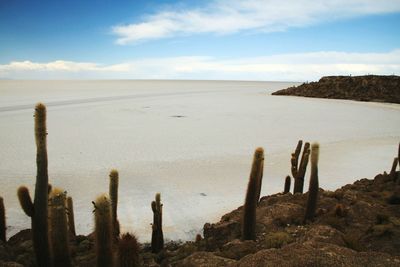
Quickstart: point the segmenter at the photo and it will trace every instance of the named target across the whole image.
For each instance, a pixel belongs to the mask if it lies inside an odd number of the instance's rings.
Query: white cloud
[[[243,31],[281,31],[291,27],[301,27],[320,22],[365,15],[387,13],[400,11],[400,0],[332,0],[328,1],[324,0],[213,0],[202,8],[182,9],[177,11],[165,10],[154,14],[145,16],[141,22],[112,27],[112,32],[118,36],[116,43],[122,45],[136,42],[182,35],[189,35],[202,33],[225,34],[230,34]]]
[[[88,63],[65,61],[60,60],[46,63],[40,63],[28,61],[14,62],[0,66],[0,78],[23,79],[208,79],[231,80],[288,80],[293,81],[316,80],[322,76],[331,75],[350,75],[381,74],[386,75],[393,74],[400,75],[400,49],[385,53],[357,53],[335,52],[334,51],[276,55],[270,56],[233,59],[223,59],[196,56],[186,57],[154,58],[140,59],[113,65],[102,65],[95,63]]]

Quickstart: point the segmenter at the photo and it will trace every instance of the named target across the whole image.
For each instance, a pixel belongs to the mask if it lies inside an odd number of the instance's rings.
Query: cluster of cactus
[[[305,215],[304,221],[308,221],[313,219],[315,216],[317,204],[318,196],[319,185],[318,176],[318,170],[319,148],[319,144],[316,143],[312,145],[311,152],[311,172],[309,186],[308,197]]]
[[[32,201],[27,187],[23,186],[18,189],[18,197],[23,210],[27,215],[31,217],[33,242],[37,265],[40,266],[50,266],[50,257],[48,237],[48,194],[47,143],[46,116],[46,106],[40,103],[35,106],[35,138],[37,151],[36,156],[37,172],[35,190],[34,201]]]
[[[37,172],[34,201],[32,201],[28,188],[24,186],[18,187],[18,198],[22,208],[26,214],[32,218],[32,234],[37,266],[55,266],[68,267],[72,265],[69,249],[69,236],[76,236],[72,198],[67,196],[63,190],[54,188],[48,183],[47,154],[46,140],[47,136],[46,123],[46,107],[42,104],[37,104],[35,110],[35,136],[37,152],[36,156]],[[96,261],[98,267],[130,267],[139,266],[139,243],[134,235],[127,233],[120,235],[120,226],[117,215],[119,176],[118,171],[114,169],[110,171],[109,196],[101,195],[94,201],[94,220],[95,228],[94,233],[95,241]],[[243,209],[242,228],[242,240],[256,240],[256,209],[260,198],[262,183],[264,163],[264,149],[260,147],[255,150]],[[315,217],[319,190],[318,169],[319,145],[314,143],[311,147],[311,170],[306,211],[304,217],[305,222],[310,221]],[[291,170],[295,181],[293,193],[303,193],[304,179],[310,154],[310,144],[305,142],[300,163],[299,158],[303,143],[300,139],[291,159]],[[164,249],[164,240],[162,226],[162,206],[160,193],[157,193],[151,204],[153,216],[151,247],[153,253],[157,253]],[[6,235],[5,212],[3,198],[0,197],[0,240],[5,241]],[[397,156],[394,160],[390,174],[396,176],[396,170],[400,157],[400,143]],[[291,176],[287,176],[285,182],[284,193],[290,193]],[[340,205],[336,209],[337,216],[343,216],[344,208]],[[196,243],[202,240],[201,235],[196,235]]]
[[[153,213],[152,235],[151,242],[152,253],[157,253],[161,251],[163,249],[164,245],[164,240],[162,226],[162,211],[163,205],[161,202],[161,196],[158,192],[155,196],[155,201],[151,201],[151,206]]]
[[[6,242],[6,226],[5,211],[4,202],[2,197],[0,197],[0,240],[4,242]]]
[[[291,158],[291,172],[295,182],[294,183],[294,188],[293,193],[303,193],[304,181],[304,179],[308,163],[309,156],[310,152],[310,145],[307,141],[304,145],[302,156],[300,161],[299,163],[299,158],[303,142],[302,140],[299,140],[296,148],[294,153],[292,153]]]
[[[58,188],[54,188],[51,192],[49,198],[49,236],[51,256],[52,262],[52,266],[69,267],[71,266],[71,262],[69,250],[69,234],[67,217],[66,196],[66,192]]]
[[[255,150],[248,184],[243,213],[242,226],[242,240],[256,240],[256,210],[259,199],[261,189],[262,181],[263,170],[264,156],[264,149],[260,147]]]

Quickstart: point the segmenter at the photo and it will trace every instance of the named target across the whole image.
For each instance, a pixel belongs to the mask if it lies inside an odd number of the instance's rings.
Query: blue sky
[[[400,0],[334,0],[330,1],[314,0],[269,0],[157,1],[116,1],[104,0],[94,1],[0,0],[0,78],[26,79],[222,79],[259,80],[314,80],[324,75],[400,74]]]

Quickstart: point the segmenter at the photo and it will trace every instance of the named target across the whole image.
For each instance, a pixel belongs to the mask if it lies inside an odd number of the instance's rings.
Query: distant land
[[[276,91],[271,95],[284,95],[299,96],[319,98],[344,99],[360,101],[383,102],[400,104],[400,76],[391,75],[389,76],[368,75],[364,76],[330,76],[322,77],[318,82],[304,83],[298,86],[289,87],[289,88]]]

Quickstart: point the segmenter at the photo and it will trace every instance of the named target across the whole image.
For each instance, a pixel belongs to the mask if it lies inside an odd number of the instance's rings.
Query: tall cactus
[[[155,201],[152,201],[151,205],[153,213],[152,235],[151,245],[153,253],[157,253],[161,251],[164,247],[164,240],[162,226],[162,211],[163,205],[161,202],[161,197],[160,193],[157,193],[155,197]]]
[[[69,231],[73,236],[74,238],[76,235],[75,224],[74,220],[74,216],[73,201],[72,197],[68,196],[67,199],[67,207],[68,223],[68,227]]]
[[[118,251],[116,259],[116,266],[119,267],[135,267],[139,266],[139,245],[135,236],[135,235],[128,233],[124,233],[118,243]]]
[[[303,141],[299,140],[296,148],[294,153],[292,153],[291,160],[291,170],[293,177],[295,181],[294,185],[294,189],[293,193],[303,193],[304,182],[304,178],[306,171],[308,163],[310,151],[310,145],[307,141],[304,145],[303,151],[301,159],[299,164],[299,158],[302,146]]]
[[[256,224],[256,209],[258,201],[258,193],[260,189],[260,185],[259,181],[260,173],[262,169],[262,165],[264,158],[264,149],[260,147],[255,150],[253,160],[250,176],[248,184],[245,202],[244,207],[242,225],[242,240],[255,240],[256,236],[255,232]]]
[[[4,202],[2,197],[0,197],[0,239],[1,241],[6,242],[6,226],[5,209]]]
[[[36,156],[37,171],[36,180],[34,201],[33,204],[28,190],[25,186],[18,189],[18,195],[22,208],[27,215],[31,217],[34,249],[38,266],[50,266],[50,258],[48,236],[48,178],[47,145],[46,114],[46,108],[44,104],[40,103],[35,106],[35,138],[37,151]]]
[[[100,195],[94,203],[95,211],[94,209],[95,217],[95,246],[97,267],[113,267],[113,253],[112,249],[113,245],[113,230],[112,226],[111,205],[109,198],[105,195]]]
[[[71,262],[69,250],[69,238],[67,218],[66,210],[66,193],[60,189],[55,188],[50,192],[49,203],[49,213],[50,223],[49,227],[50,241],[50,246],[52,258],[52,266],[69,267],[71,266]]]
[[[283,193],[286,194],[290,192],[291,181],[291,177],[289,175],[285,178],[284,191]]]
[[[112,213],[111,211],[112,216],[113,228],[113,232],[115,237],[118,237],[120,232],[119,222],[117,216],[118,195],[119,175],[117,170],[113,169],[110,173],[109,176],[110,180],[109,187],[109,194],[111,201],[111,205]]]
[[[316,210],[318,195],[319,186],[318,175],[318,168],[319,148],[319,144],[315,142],[312,146],[311,153],[311,173],[309,187],[308,197],[304,221],[312,220],[314,218]]]

